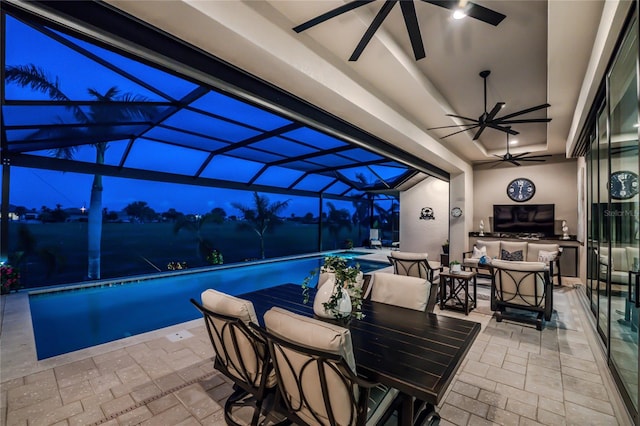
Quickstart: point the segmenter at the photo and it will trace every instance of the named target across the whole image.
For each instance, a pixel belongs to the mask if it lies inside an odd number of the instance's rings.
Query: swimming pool
[[[154,330],[198,318],[200,314],[189,302],[190,297],[199,300],[202,291],[212,288],[231,294],[236,295],[285,283],[301,283],[310,272],[321,266],[324,256],[314,257],[227,268],[210,271],[141,280],[118,285],[112,284],[28,295],[29,299],[38,360]],[[390,265],[379,262],[356,259],[364,273]]]

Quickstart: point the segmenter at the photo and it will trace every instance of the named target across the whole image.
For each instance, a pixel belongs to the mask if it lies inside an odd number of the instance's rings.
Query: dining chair
[[[431,284],[428,306],[435,307],[439,292],[440,274],[443,270],[443,266],[438,262],[430,262],[428,259],[428,253],[407,252],[399,251],[392,251],[388,257],[389,260],[393,266],[395,274],[424,278]],[[429,312],[433,312],[432,308]]]
[[[431,299],[430,295],[432,286],[426,279],[417,277],[393,274],[382,272],[374,272],[371,287],[371,301],[389,304],[411,309],[422,311],[433,312],[436,302],[433,298],[433,304],[430,304]]]
[[[276,379],[271,362],[267,343],[262,336],[249,327],[249,323],[257,323],[254,307],[251,302],[209,288],[201,294],[202,305],[190,298],[191,303],[202,313],[215,354],[214,367],[234,382],[234,393],[225,401],[224,414],[227,424],[236,425],[247,424],[239,418],[242,407],[253,406],[251,425],[258,424],[265,399],[270,393],[275,395]]]
[[[282,407],[287,417],[297,425],[375,425],[384,424],[398,407],[399,402],[397,390],[370,381],[357,375],[356,366],[349,329],[327,322],[299,315],[276,306],[264,314],[265,329],[252,325],[256,329],[260,329],[268,342],[281,394]]]
[[[491,264],[492,281],[491,300],[491,309],[496,311],[496,318],[498,322],[502,321],[504,313],[507,308],[537,313],[536,319],[533,320],[538,330],[542,330],[542,319],[550,321],[553,310],[553,286],[547,265],[543,262],[509,261],[494,259]],[[514,316],[510,319],[531,322],[528,318],[521,316]]]

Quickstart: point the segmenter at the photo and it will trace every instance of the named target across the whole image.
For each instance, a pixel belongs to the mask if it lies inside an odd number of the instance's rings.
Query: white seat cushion
[[[431,284],[424,278],[393,274],[383,273],[374,273],[372,280],[371,300],[377,302],[385,303],[403,307],[420,311],[424,311],[426,308],[431,288]]]
[[[237,318],[248,324],[249,322],[258,323],[257,318],[253,304],[249,301],[226,294],[213,289],[208,289],[201,293],[201,298],[203,306],[213,312],[227,316]]]

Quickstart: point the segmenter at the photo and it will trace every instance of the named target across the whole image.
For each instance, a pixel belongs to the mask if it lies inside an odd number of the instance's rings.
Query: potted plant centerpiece
[[[347,259],[337,256],[326,256],[323,265],[319,270],[317,292],[313,302],[315,315],[325,318],[345,319],[351,316],[360,319],[364,317],[361,311],[362,303],[362,288],[364,280],[359,264],[352,266],[347,266]],[[318,270],[313,270],[305,279],[302,284],[303,292],[303,302],[308,304],[311,279],[317,274]]]
[[[449,266],[451,273],[460,273],[461,271],[461,265],[459,261],[455,260],[450,262]]]
[[[449,254],[449,248],[450,244],[448,238],[442,245],[442,250],[444,254]]]

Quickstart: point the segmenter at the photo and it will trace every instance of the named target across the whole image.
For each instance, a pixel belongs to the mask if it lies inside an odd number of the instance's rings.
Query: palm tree
[[[203,226],[209,223],[214,223],[219,224],[223,222],[223,218],[215,214],[209,213],[201,216],[197,214],[194,219],[191,219],[187,216],[181,216],[176,219],[173,230],[176,235],[180,230],[184,229],[194,233],[196,238],[197,248],[197,254],[203,261],[210,254],[213,249],[213,245],[210,240],[206,239],[202,233]]]
[[[65,108],[71,110],[79,128],[65,127],[52,127],[38,130],[30,137],[71,138],[86,137],[90,140],[101,140],[92,144],[96,150],[96,165],[104,164],[109,141],[122,138],[117,136],[113,125],[99,125],[103,123],[126,122],[136,118],[151,119],[157,112],[156,107],[139,103],[147,101],[145,97],[128,93],[120,94],[116,86],[112,87],[103,94],[92,88],[87,89],[89,94],[95,99],[96,103],[91,105],[87,111],[74,104],[71,99],[61,90],[59,77],[50,78],[43,69],[31,64],[19,66],[7,66],[5,73],[6,82],[47,94],[52,100],[65,102]],[[103,191],[102,176],[95,173],[92,183],[88,219],[88,279],[100,279],[100,272],[102,221],[102,195]],[[72,159],[77,147],[69,146],[52,150],[52,154],[59,158]],[[83,124],[90,125],[81,130]]]
[[[338,242],[340,231],[344,228],[350,231],[352,230],[350,212],[346,209],[337,209],[332,202],[326,202],[327,206],[329,207],[329,211],[325,220],[324,225],[332,236],[334,241],[334,248],[338,248]]]
[[[274,202],[271,205],[267,197],[254,192],[254,204],[251,208],[236,202],[232,203],[233,207],[241,211],[244,216],[244,221],[237,226],[241,229],[251,229],[260,237],[260,246],[261,258],[265,259],[264,237],[266,232],[271,231],[277,225],[281,223],[278,214],[288,207],[290,200]]]

